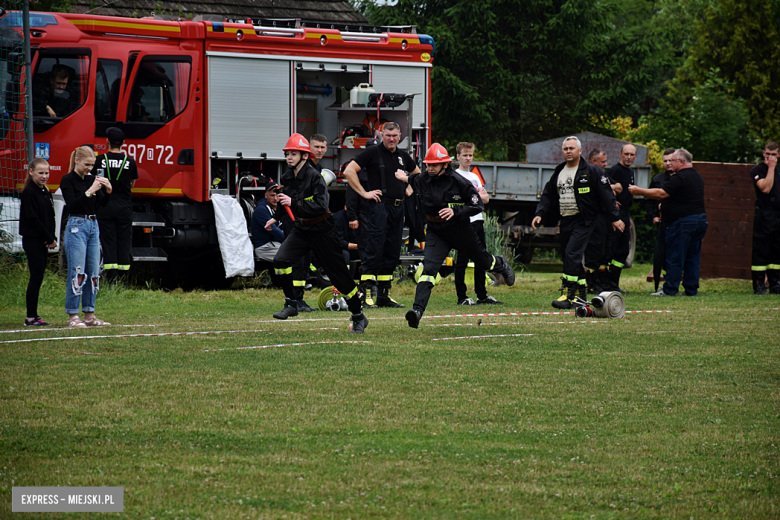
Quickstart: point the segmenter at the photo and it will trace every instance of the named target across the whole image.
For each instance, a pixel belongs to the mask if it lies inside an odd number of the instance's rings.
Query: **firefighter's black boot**
[[[572,300],[575,298],[577,290],[577,282],[572,282],[564,279],[560,297],[551,303],[554,308],[567,310],[573,308]]]
[[[389,295],[390,283],[381,282],[381,284],[378,288],[378,295],[376,301],[376,307],[397,308],[402,308],[405,306],[392,299]]]
[[[609,271],[606,269],[599,269],[596,275],[597,281],[598,290],[598,294],[605,291],[609,291]]]
[[[581,300],[586,301],[587,301],[587,295],[586,284],[582,284],[578,283],[578,296]],[[583,281],[581,278],[579,281]]]
[[[609,290],[612,291],[619,292],[622,294],[628,294],[627,291],[622,290],[619,285],[620,278],[621,276],[622,268],[611,265],[609,269]]]
[[[768,294],[765,284],[765,279],[766,271],[752,271],[752,278],[754,295],[764,295]]]
[[[284,320],[289,317],[298,315],[297,301],[293,299],[285,299],[285,304],[283,309],[272,316],[276,319]]]
[[[359,289],[362,295],[361,299],[363,308],[376,308],[377,292],[377,281],[369,280],[362,283],[360,289]]]
[[[598,294],[596,287],[596,270],[586,269],[586,273],[585,277],[587,290],[587,293],[594,294]]]
[[[496,265],[496,269],[493,271],[502,275],[508,287],[514,285],[515,281],[515,274],[511,266],[507,260],[504,256],[496,256],[496,263],[501,265]]]
[[[357,314],[352,314],[351,318],[352,320],[352,328],[351,333],[355,333],[362,334],[368,325],[369,321],[365,315],[361,312]]]
[[[422,311],[415,308],[411,308],[405,315],[405,319],[407,320],[409,327],[417,329],[422,316]]]
[[[780,270],[774,269],[769,269],[766,271],[768,286],[769,284],[769,292],[773,294],[780,294]]]

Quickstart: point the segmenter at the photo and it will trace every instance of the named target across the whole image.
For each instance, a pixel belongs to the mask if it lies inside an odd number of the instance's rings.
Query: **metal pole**
[[[23,0],[23,22],[25,77],[26,88],[25,89],[25,117],[27,137],[27,166],[31,163],[34,158],[34,140],[33,129],[32,106],[32,71],[31,52],[30,33],[29,0]]]

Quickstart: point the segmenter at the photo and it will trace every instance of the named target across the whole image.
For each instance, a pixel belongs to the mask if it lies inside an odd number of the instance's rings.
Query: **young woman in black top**
[[[107,205],[112,188],[110,181],[103,177],[96,177],[89,174],[95,163],[95,153],[88,147],[83,146],[75,149],[71,156],[69,173],[63,177],[60,186],[69,214],[63,242],[68,264],[68,276],[66,284],[66,311],[69,315],[68,327],[105,326],[111,324],[95,317],[95,300],[99,287],[100,240],[98,223],[96,219],[97,208]],[[83,322],[79,316],[79,305],[85,314]]]
[[[27,257],[30,274],[26,295],[27,317],[24,321],[24,326],[49,326],[37,313],[38,298],[44,275],[48,254],[47,249],[56,249],[57,241],[54,233],[55,225],[55,219],[52,196],[46,184],[49,178],[49,165],[47,161],[41,158],[33,160],[30,164],[25,186],[21,196],[20,223],[20,231],[23,247]]]

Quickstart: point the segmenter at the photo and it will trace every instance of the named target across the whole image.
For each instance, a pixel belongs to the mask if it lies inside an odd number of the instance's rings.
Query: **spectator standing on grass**
[[[586,283],[588,292],[598,294],[609,287],[608,275],[608,265],[612,257],[611,238],[611,226],[608,212],[601,211],[594,221],[592,232],[585,250],[584,261],[586,272]],[[588,155],[588,162],[605,171],[607,164],[607,153],[595,147]],[[610,186],[616,195],[622,191],[621,183],[615,183],[609,178]]]
[[[116,127],[111,127],[106,130],[108,152],[95,158],[95,167],[98,177],[107,177],[114,189],[109,203],[98,210],[98,218],[104,266],[104,279],[109,281],[127,273],[130,268],[132,240],[132,189],[138,176],[137,167],[134,159],[121,151],[125,136],[123,131]]]
[[[97,318],[94,313],[96,296],[99,290],[100,234],[96,215],[98,208],[107,205],[113,187],[106,177],[97,177],[90,174],[95,162],[94,152],[88,146],[82,146],[75,149],[70,158],[69,173],[62,178],[60,186],[69,214],[63,241],[68,265],[68,276],[66,282],[66,311],[69,315],[68,327],[106,326],[111,324]],[[79,316],[80,305],[85,315],[82,321]]]
[[[608,290],[617,291],[625,293],[619,286],[620,277],[627,260],[630,249],[630,209],[633,202],[633,196],[628,190],[628,186],[634,183],[634,171],[630,168],[636,157],[636,147],[631,144],[624,144],[619,155],[620,161],[606,172],[611,181],[620,184],[621,188],[616,194],[620,217],[625,226],[623,231],[614,230],[610,233],[611,249],[611,258],[609,263]]]
[[[477,265],[472,263],[473,269],[474,288],[477,298],[476,302],[467,296],[467,287],[465,283],[465,274],[471,258],[464,252],[458,251],[454,272],[455,278],[455,285],[458,305],[503,304],[492,296],[488,296],[485,283],[486,275],[484,269],[480,269]],[[456,156],[459,166],[455,172],[470,182],[475,188],[483,204],[488,204],[489,196],[484,187],[484,183],[477,174],[470,171],[475,149],[475,144],[468,142],[461,142],[456,147]],[[483,247],[486,247],[486,242],[483,212],[469,217],[469,223]]]
[[[57,247],[57,241],[55,235],[55,219],[52,195],[46,185],[49,178],[49,163],[45,160],[39,158],[31,161],[25,185],[21,195],[20,221],[19,230],[22,237],[22,245],[27,257],[30,274],[26,295],[27,318],[23,321],[25,326],[49,326],[40,316],[37,309],[40,289],[43,281],[49,250]]]
[[[656,229],[656,234],[654,248],[654,266],[659,265],[662,269],[665,264],[665,224],[662,220],[661,202],[651,199],[645,199],[644,205],[647,216],[652,222]],[[654,189],[661,188],[666,181],[674,174],[672,157],[675,151],[675,148],[668,148],[664,150],[663,159],[664,172],[654,176],[651,181],[648,189]],[[655,289],[658,290],[661,276],[659,275],[656,280],[655,272],[655,268],[650,272],[654,274]]]
[[[395,121],[383,124],[381,144],[366,149],[348,164],[344,172],[345,177],[356,193],[367,201],[366,214],[368,237],[361,278],[366,306],[397,308],[404,307],[389,296],[394,272],[400,260],[404,219],[404,203],[407,185],[397,179],[395,173],[400,170],[405,173],[419,173],[420,170],[413,158],[405,151],[398,148],[401,137],[400,127]],[[365,170],[366,187],[360,180],[360,173]]]
[[[692,166],[692,156],[687,150],[679,149],[672,154],[672,168],[675,173],[658,189],[644,189],[630,184],[629,189],[633,195],[641,195],[654,200],[662,200],[662,220],[665,224],[666,274],[662,289],[652,295],[659,296],[673,296],[678,293],[681,279],[685,296],[694,296],[698,293],[699,281],[701,246],[708,226],[704,201],[704,182],[702,177]]]
[[[556,167],[551,178],[545,186],[532,223],[534,230],[541,222],[543,217],[548,214],[555,216],[560,215],[560,231],[563,256],[563,283],[560,297],[551,303],[553,307],[561,309],[571,309],[579,288],[579,298],[586,300],[586,282],[582,260],[596,219],[601,212],[607,212],[613,230],[624,230],[624,225],[619,215],[609,178],[600,168],[587,162],[581,155],[582,146],[580,140],[575,136],[565,138],[561,146],[565,161]]]
[[[777,163],[779,146],[776,142],[768,141],[765,146],[763,153],[764,161],[756,166],[750,171],[757,198],[755,205],[752,247],[752,273],[754,294],[761,295],[767,294],[764,281],[765,275],[769,285],[769,291],[774,294],[780,294],[780,179],[778,179]]]

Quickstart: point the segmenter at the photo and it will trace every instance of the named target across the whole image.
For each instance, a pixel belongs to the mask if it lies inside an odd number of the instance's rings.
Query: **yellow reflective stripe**
[[[576,282],[578,281],[578,277],[573,275],[565,275],[564,273],[563,278],[567,281],[572,282]]]
[[[313,202],[314,201],[314,197],[312,194],[312,196],[304,198],[305,201],[308,201]]]
[[[418,283],[421,283],[428,282],[434,285],[436,284],[436,282],[435,277],[427,275],[423,275],[419,277]]]
[[[306,283],[306,281],[304,280],[293,280],[293,286],[298,287],[305,287]]]
[[[114,264],[116,265],[116,269],[121,270],[128,270],[130,269],[130,265]]]
[[[768,266],[751,266],[751,270],[760,272],[761,271],[766,271],[768,268]]]
[[[584,279],[578,279],[577,282],[580,285],[586,285],[586,280]]]
[[[358,291],[358,289],[356,286],[352,291],[345,296],[345,299],[349,299],[353,297]]]
[[[599,270],[606,270],[608,269],[608,265],[600,265],[599,268]]]
[[[616,260],[612,260],[610,265],[615,266],[613,267],[623,268],[625,264],[615,261]]]
[[[104,270],[115,269],[117,269],[117,264],[104,264]]]
[[[780,270],[780,264],[769,264],[767,267],[767,269],[772,270]]]
[[[376,281],[376,276],[372,275],[363,274],[361,277],[361,281],[370,280]]]
[[[287,267],[289,268],[281,268],[283,269],[277,268],[275,270],[275,274],[282,275],[292,274],[292,267]]]
[[[317,269],[313,264],[309,264],[309,270],[316,273]]]
[[[494,255],[493,257],[493,261],[490,268],[489,267],[489,271],[492,271],[494,269],[497,259]]]
[[[375,278],[379,281],[392,281],[393,279],[393,275],[379,275]]]

